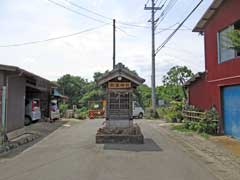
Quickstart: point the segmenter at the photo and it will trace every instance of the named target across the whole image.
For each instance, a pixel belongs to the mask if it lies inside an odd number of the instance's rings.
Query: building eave
[[[203,33],[205,30],[206,26],[209,21],[210,20],[211,20],[218,10],[223,3],[224,2],[226,1],[222,0],[214,0],[208,9],[202,17],[195,27],[194,26],[193,32],[198,32]]]
[[[98,85],[102,85],[107,82],[119,76],[123,77],[130,80],[131,81],[138,85],[139,85],[145,82],[145,79],[144,79],[140,77],[136,74],[127,69],[125,66],[120,63],[113,69],[113,70],[104,74],[98,79],[97,78],[97,83]]]
[[[197,73],[190,79],[184,84],[185,89],[186,88],[190,86],[194,83],[200,79],[201,79],[205,76],[206,72],[199,72]]]
[[[15,66],[0,64],[0,70],[5,71],[14,72],[19,73],[20,76],[31,77],[37,78],[45,81],[49,83],[49,84],[52,83],[48,80],[35,74],[28,71],[20,68],[16,66]]]

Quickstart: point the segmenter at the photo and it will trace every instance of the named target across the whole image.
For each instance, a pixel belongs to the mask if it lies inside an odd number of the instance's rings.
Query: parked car
[[[144,110],[140,105],[138,102],[134,101],[133,102],[133,117],[136,118],[142,119],[144,114]]]
[[[56,100],[51,100],[50,105],[50,118],[51,120],[60,119],[60,111],[58,105],[58,101]]]
[[[40,103],[40,99],[34,98],[30,98],[32,99],[26,99],[25,102],[25,120],[24,124],[27,125],[29,125],[31,122],[36,121],[41,119],[41,112]]]

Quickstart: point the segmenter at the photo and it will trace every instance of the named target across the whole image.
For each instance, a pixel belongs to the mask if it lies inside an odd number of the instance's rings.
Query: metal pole
[[[156,97],[155,80],[155,5],[154,0],[152,0],[152,10],[151,8],[152,14],[152,75],[151,79],[152,91],[152,106],[153,112],[155,115],[156,111]]]
[[[114,18],[113,21],[113,69],[114,69],[116,61],[116,36],[115,38],[116,33],[116,29],[115,22],[116,22]]]

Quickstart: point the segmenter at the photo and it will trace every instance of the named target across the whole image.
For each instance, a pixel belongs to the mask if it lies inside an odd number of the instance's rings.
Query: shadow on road
[[[104,144],[104,150],[115,150],[126,151],[143,152],[150,152],[154,151],[159,152],[157,151],[162,151],[162,149],[151,139],[146,138],[145,140],[144,138],[144,144]]]

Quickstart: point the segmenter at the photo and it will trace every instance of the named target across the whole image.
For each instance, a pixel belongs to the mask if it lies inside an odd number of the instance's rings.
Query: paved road
[[[71,127],[65,126],[61,127],[56,131],[35,145],[13,158],[0,161],[0,180],[218,180],[201,162],[197,160],[182,149],[180,145],[171,139],[166,135],[160,133],[159,128],[154,127],[154,125],[148,122],[141,121],[140,124],[143,130],[146,139],[144,145],[96,145],[94,136],[97,128],[101,126],[102,121],[98,120],[91,120],[78,123],[70,123]]]

